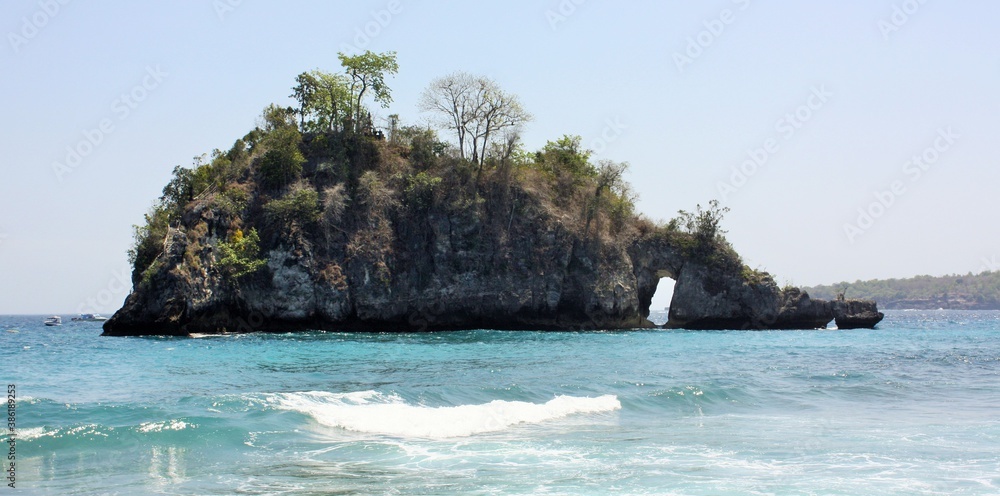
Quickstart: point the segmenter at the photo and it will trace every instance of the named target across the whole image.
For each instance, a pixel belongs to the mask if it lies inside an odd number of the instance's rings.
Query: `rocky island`
[[[634,196],[623,177],[627,164],[608,161],[593,163],[577,137],[565,136],[532,153],[521,148],[518,131],[530,118],[515,98],[487,79],[460,73],[436,80],[424,94],[421,107],[444,118],[442,128],[457,137],[457,143],[443,142],[434,128],[401,126],[393,115],[385,129],[376,129],[364,104],[366,94],[385,106],[391,99],[382,77],[395,73],[395,55],[370,53],[341,59],[345,74],[302,73],[293,89],[299,108],[267,107],[258,126],[225,151],[218,150],[190,168],[177,167],[161,198],[135,232],[136,244],[130,251],[133,289],[122,307],[104,326],[105,335],[187,335],[198,333],[305,330],[406,331],[488,328],[560,330],[655,327],[647,318],[653,295],[662,276],[676,280],[667,327],[693,329],[822,329],[835,320],[840,328],[872,327],[883,318],[873,301],[818,301],[794,287],[779,288],[769,273],[748,269],[718,228],[724,210],[715,202],[658,225],[633,211]]]

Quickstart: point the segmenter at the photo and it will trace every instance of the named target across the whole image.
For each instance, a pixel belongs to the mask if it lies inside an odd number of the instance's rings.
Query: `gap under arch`
[[[669,277],[660,277],[650,305],[650,311],[649,320],[658,325],[662,325],[667,322],[668,314],[668,310],[674,290],[675,280]]]

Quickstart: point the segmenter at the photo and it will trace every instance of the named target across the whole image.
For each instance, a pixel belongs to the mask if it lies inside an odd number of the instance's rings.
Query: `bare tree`
[[[421,110],[437,114],[440,124],[455,131],[461,157],[469,159],[482,167],[485,162],[491,145],[497,140],[505,140],[519,133],[507,133],[518,129],[533,117],[523,109],[517,96],[505,92],[492,80],[483,76],[476,76],[463,72],[456,73],[434,80],[421,96],[418,106]],[[506,149],[513,149],[510,144]]]

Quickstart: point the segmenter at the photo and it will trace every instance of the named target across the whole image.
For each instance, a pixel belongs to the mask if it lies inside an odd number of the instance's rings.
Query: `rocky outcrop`
[[[144,282],[139,280],[123,306],[105,325],[106,335],[179,334],[316,329],[368,331],[402,331],[482,328],[505,329],[621,329],[653,326],[647,319],[652,297],[661,276],[677,280],[666,327],[693,329],[821,329],[835,319],[839,328],[872,327],[883,318],[872,301],[830,302],[815,300],[795,288],[780,290],[769,276],[751,282],[739,270],[719,270],[688,256],[661,236],[638,239],[625,248],[589,243],[561,227],[555,220],[540,216],[513,223],[505,242],[469,224],[469,218],[432,216],[401,233],[388,278],[377,264],[361,256],[340,262],[325,257],[304,232],[288,238],[267,252],[267,266],[246,281],[233,285],[213,269],[213,243],[226,228],[227,216],[202,206],[193,208],[180,227],[172,229],[157,272]],[[202,269],[192,270],[191,246],[203,246],[197,254]],[[204,232],[202,239],[192,238],[191,232]]]
[[[343,148],[315,148],[301,178],[279,190],[256,183],[252,165],[233,175],[235,183],[218,187],[177,206],[163,240],[146,238],[133,275],[133,291],[104,328],[106,335],[187,335],[198,333],[304,330],[409,331],[487,328],[561,330],[655,327],[647,318],[652,297],[662,276],[677,280],[666,327],[693,329],[820,329],[835,319],[841,328],[874,326],[882,317],[873,302],[830,302],[815,300],[795,288],[779,289],[770,276],[747,269],[720,236],[701,237],[674,224],[658,227],[634,217],[616,220],[609,214],[593,213],[599,196],[591,190],[568,190],[571,181],[541,187],[528,179],[514,180],[500,171],[486,178],[459,162],[428,175],[381,144],[367,145],[339,169],[328,165]],[[223,249],[249,229],[259,232],[259,264],[245,274],[225,270]]]
[[[849,300],[839,299],[830,304],[832,305],[836,324],[839,329],[873,328],[877,324],[884,318],[884,314],[878,311],[876,303],[868,300]]]
[[[762,273],[753,273],[738,265],[723,266],[706,264],[695,257],[687,256],[667,240],[652,238],[638,241],[632,250],[643,309],[647,313],[657,281],[664,276],[676,280],[666,327],[703,330],[724,329],[810,329],[825,328],[832,321],[837,320],[839,329],[873,327],[882,319],[875,302],[857,300],[833,302],[811,299],[807,293],[796,288],[779,289],[770,276]]]
[[[213,237],[192,238],[184,233],[198,232],[215,233],[227,229],[225,215],[195,206],[203,215],[186,215],[183,225],[172,231],[169,247],[158,259],[156,271],[139,281],[123,306],[104,326],[106,335],[173,334],[310,329],[368,331],[413,331],[481,328],[504,329],[621,329],[653,326],[641,314],[632,263],[625,248],[588,242],[529,205],[524,205],[524,216],[510,222],[510,230],[499,237],[477,217],[460,212],[419,216],[395,227],[392,257],[377,260],[364,253],[346,256],[344,242],[324,244],[306,232],[280,236],[274,246],[266,252],[267,265],[253,275],[235,283],[219,275]],[[194,264],[190,256],[191,246],[201,246]]]

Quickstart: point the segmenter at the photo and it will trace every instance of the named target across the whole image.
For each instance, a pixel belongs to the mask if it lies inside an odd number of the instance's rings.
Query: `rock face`
[[[670,277],[676,281],[666,327],[703,330],[724,329],[809,329],[824,328],[836,318],[839,329],[875,327],[884,315],[878,312],[876,302],[855,300],[833,302],[811,299],[808,294],[796,288],[779,289],[769,275],[751,275],[749,281],[746,273],[738,268],[712,267],[684,255],[668,242],[646,239],[636,243],[632,250],[641,302],[645,305],[642,310],[646,313],[659,277]]]
[[[483,234],[472,217],[427,217],[423,226],[409,226],[412,237],[402,243],[414,249],[396,252],[392,274],[386,282],[375,263],[359,257],[338,266],[322,258],[317,247],[302,232],[267,251],[267,266],[247,282],[235,287],[210,268],[192,275],[185,267],[185,254],[192,244],[208,247],[229,221],[224,214],[196,205],[185,218],[183,227],[171,230],[161,269],[147,282],[136,281],[137,288],[104,327],[106,335],[184,335],[202,333],[319,329],[369,331],[400,331],[484,328],[501,329],[615,329],[653,327],[646,317],[660,277],[676,279],[667,328],[706,329],[822,329],[835,318],[840,329],[875,326],[882,318],[873,301],[817,301],[795,288],[780,290],[770,277],[748,282],[739,272],[719,271],[688,257],[668,242],[652,237],[638,239],[623,249],[590,244],[560,227],[553,219],[528,219],[523,226],[514,225],[507,242],[480,239]],[[212,249],[203,248],[204,265],[211,265]],[[202,239],[190,239],[189,232],[205,232]]]
[[[872,328],[884,318],[884,314],[878,311],[877,306],[874,301],[858,300],[846,300],[840,299],[832,303],[837,327],[843,329]]]
[[[881,318],[873,302],[829,302],[813,300],[797,289],[780,290],[769,275],[748,270],[724,241],[705,242],[675,225],[658,227],[636,218],[594,213],[601,190],[567,189],[571,181],[538,187],[548,177],[526,168],[527,179],[514,179],[499,169],[488,175],[462,164],[419,169],[413,157],[407,161],[381,143],[304,150],[310,160],[298,180],[279,189],[261,187],[252,162],[229,175],[237,179],[175,204],[166,233],[145,239],[133,275],[133,290],[120,310],[104,324],[105,335],[187,335],[198,333],[302,330],[411,331],[483,328],[561,330],[655,327],[646,317],[660,277],[676,279],[667,327],[694,329],[820,329],[836,318],[841,328],[874,326]],[[225,270],[223,249],[249,229],[259,232],[259,265],[244,275]],[[345,161],[341,166],[327,166],[334,159]]]
[[[428,215],[395,228],[394,252],[387,261],[364,254],[341,258],[303,232],[282,238],[266,254],[267,266],[237,285],[226,281],[213,267],[213,234],[224,231],[229,220],[219,212],[195,206],[180,228],[171,229],[169,246],[161,256],[161,268],[145,281],[134,280],[135,287],[122,308],[103,326],[107,335],[173,334],[310,329],[373,331],[398,331],[484,328],[503,329],[620,329],[652,326],[641,313],[632,263],[625,248],[589,243],[563,228],[556,219],[533,213],[511,222],[511,230],[501,238],[490,232],[478,216],[462,212]],[[207,247],[200,251],[202,270],[193,273],[184,255],[195,245]],[[189,232],[206,232],[203,238],[190,238]],[[346,250],[343,243],[334,243],[335,252]]]

